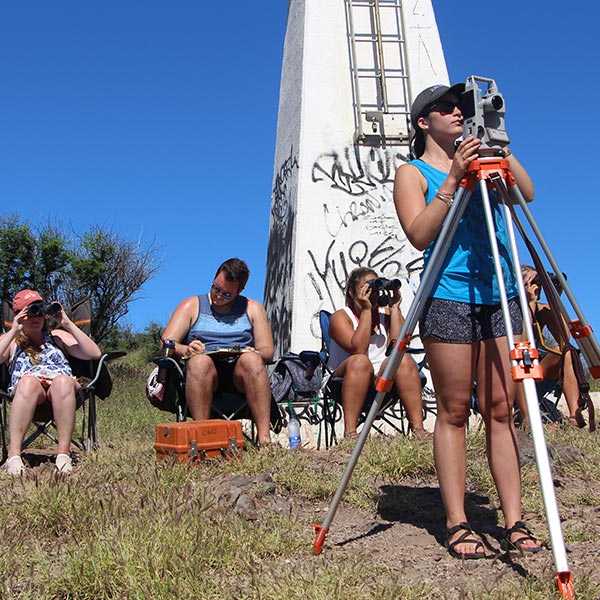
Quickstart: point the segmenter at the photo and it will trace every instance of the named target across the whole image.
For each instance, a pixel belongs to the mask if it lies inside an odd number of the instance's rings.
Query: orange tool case
[[[244,440],[240,421],[234,421],[215,419],[205,420],[158,424],[155,431],[155,447],[157,459],[175,457],[178,462],[192,462],[215,457],[231,457],[244,448]]]

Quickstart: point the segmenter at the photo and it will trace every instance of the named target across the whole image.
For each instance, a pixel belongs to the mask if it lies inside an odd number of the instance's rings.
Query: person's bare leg
[[[270,423],[271,391],[267,371],[261,356],[256,352],[245,352],[239,358],[234,369],[234,385],[245,395],[256,425],[259,445],[270,442]]]
[[[348,356],[336,370],[334,376],[343,378],[342,385],[342,399],[344,422],[344,436],[350,436],[356,434],[359,417],[364,404],[370,386],[373,380],[374,373],[372,363],[366,355],[362,354]]]
[[[8,457],[17,456],[21,454],[22,444],[27,429],[31,423],[36,408],[45,398],[45,391],[36,377],[24,375],[17,385],[14,397],[11,404],[9,419],[9,431],[10,439],[8,453]]]
[[[443,343],[427,338],[424,343],[430,367],[437,400],[437,414],[434,432],[434,455],[440,490],[446,514],[446,526],[449,528],[467,520],[464,507],[465,481],[465,442],[466,426],[470,409],[470,401],[473,384],[474,366],[477,359],[477,345]],[[483,553],[483,549],[472,542],[455,545],[455,551],[460,554]],[[458,531],[449,541],[456,539],[465,532]]]
[[[52,381],[48,390],[48,396],[52,404],[53,418],[56,426],[58,437],[58,445],[57,449],[58,453],[66,454],[70,454],[70,446],[75,423],[76,401],[75,392],[77,384],[73,378],[63,375],[59,375]]]
[[[205,355],[195,355],[188,359],[186,369],[186,381],[185,392],[187,405],[193,420],[202,420],[209,419],[210,415],[213,397],[218,383],[218,375],[214,364],[211,358]]]
[[[529,421],[528,410],[522,386],[517,386],[516,393],[516,402],[519,409],[521,420],[520,428],[528,432],[529,426]]]
[[[562,389],[569,412],[569,420],[581,427],[585,427],[585,421],[579,409],[579,385],[575,373],[573,365],[572,352],[567,352],[564,357]],[[548,354],[542,359],[541,363],[544,375],[544,379],[551,379],[558,380],[560,377],[561,357],[554,354]]]
[[[516,404],[519,410],[520,416],[520,428],[525,431],[529,431],[529,420],[528,409],[523,390],[523,386],[515,386],[516,391],[515,392]],[[528,336],[524,335],[515,335],[515,341],[526,341]]]
[[[394,382],[401,401],[405,408],[411,428],[417,437],[422,436],[425,432],[423,425],[422,392],[420,379],[418,369],[416,364],[410,355],[405,354],[395,375]]]
[[[506,337],[486,340],[481,343],[480,358],[477,368],[479,405],[486,429],[486,441],[488,460],[491,472],[497,488],[504,517],[506,527],[509,528],[522,518],[520,471],[518,447],[515,436],[512,414],[512,408],[516,395],[515,385],[510,372],[510,362]],[[534,541],[523,541],[523,548],[538,546]],[[513,541],[524,535],[516,533],[513,537]]]

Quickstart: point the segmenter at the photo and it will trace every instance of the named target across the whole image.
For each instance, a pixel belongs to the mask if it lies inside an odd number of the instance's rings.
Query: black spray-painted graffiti
[[[319,337],[318,309],[337,310],[344,302],[344,290],[349,273],[356,267],[366,266],[389,278],[399,277],[408,286],[407,297],[416,290],[419,280],[418,274],[422,269],[422,257],[410,245],[403,232],[393,207],[393,181],[397,168],[408,160],[406,156],[390,148],[368,149],[350,146],[339,152],[322,153],[313,164],[312,173],[313,182],[330,189],[321,205],[325,229],[330,239],[325,245],[317,244],[307,251],[310,266],[306,278],[309,288],[314,290],[316,309],[311,322],[311,332],[315,337]]]
[[[376,245],[369,247],[368,241],[360,240],[355,241],[345,249],[336,247],[336,240],[332,240],[328,247],[323,262],[319,261],[312,250],[308,250],[308,254],[312,263],[314,271],[309,272],[308,276],[320,301],[328,299],[332,307],[336,307],[336,297],[344,291],[348,275],[354,268],[364,266],[376,270],[380,275],[391,278],[400,276],[405,279],[409,279],[413,273],[420,271],[422,267],[422,259],[419,257],[404,265],[400,260],[400,255],[407,242],[400,243],[393,236],[388,236]]]
[[[289,348],[291,341],[292,313],[292,282],[294,255],[293,234],[296,212],[295,188],[290,184],[299,167],[297,158],[293,153],[293,146],[288,158],[283,161],[276,175],[272,192],[271,222],[267,258],[267,269],[264,294],[265,306],[273,331],[275,346],[279,354],[284,353]]]
[[[384,149],[371,149],[366,155],[361,157],[358,147],[346,147],[341,155],[336,152],[325,153],[319,156],[313,165],[312,172],[312,182],[323,182],[328,184],[332,190],[341,192],[322,204],[326,229],[330,236],[335,238],[342,230],[351,226],[354,222],[364,219],[370,220],[378,217],[392,199],[391,186],[397,167],[408,159],[399,152],[392,153]]]
[[[288,217],[289,203],[289,198],[288,187],[289,181],[293,174],[294,169],[298,170],[298,160],[293,154],[293,145],[290,151],[290,156],[283,162],[276,175],[272,193],[272,206],[271,211],[273,219],[280,221],[284,220]]]
[[[353,146],[345,148],[341,156],[336,152],[322,153],[313,164],[312,175],[313,182],[326,181],[332,188],[354,196],[361,196],[370,191],[374,191],[384,184],[393,182],[394,175],[397,167],[408,159],[399,152],[393,154],[386,150],[380,149],[370,149],[368,159],[360,157],[358,147]]]

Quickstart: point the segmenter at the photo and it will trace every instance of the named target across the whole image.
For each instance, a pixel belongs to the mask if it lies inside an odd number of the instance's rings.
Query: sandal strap
[[[475,544],[475,552],[476,554],[480,547],[484,549],[485,553],[485,545],[483,541],[473,536],[477,535],[467,522],[462,522],[447,529],[446,534],[447,542],[446,540],[446,545],[449,550],[453,550],[458,544]],[[463,531],[463,533],[455,540],[451,542],[449,541],[451,537],[459,531]]]
[[[529,540],[537,542],[538,541],[534,534],[527,526],[523,521],[517,521],[513,526],[505,530],[505,539],[511,544],[517,547],[521,545],[525,542]],[[511,536],[515,533],[520,533],[524,535],[515,540],[511,540]]]
[[[506,528],[505,533],[508,537],[509,536],[514,533],[524,533],[532,537],[535,535],[532,532],[523,521],[517,521],[512,527]]]
[[[472,529],[468,523],[466,522],[462,522],[452,527],[446,529],[447,538],[453,535],[459,531],[462,530],[472,533],[474,533]]]
[[[485,547],[483,541],[472,537],[473,531],[463,531],[465,532],[452,542],[448,542],[446,546],[450,549],[454,549],[458,544],[475,544],[475,553],[481,547],[485,551]]]

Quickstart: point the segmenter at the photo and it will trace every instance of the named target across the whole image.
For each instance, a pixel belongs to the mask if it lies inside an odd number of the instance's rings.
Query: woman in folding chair
[[[395,289],[388,308],[380,308],[376,300],[377,293],[369,283],[379,277],[373,269],[361,267],[353,270],[349,275],[346,287],[346,306],[333,314],[329,330],[332,340],[328,366],[336,377],[342,378],[342,401],[344,416],[344,437],[353,438],[357,436],[356,431],[359,417],[369,390],[373,386],[374,377],[380,370],[386,359],[386,352],[391,340],[399,334],[403,319],[400,309],[400,293]],[[421,384],[417,367],[412,357],[406,353],[395,376],[395,387],[406,410],[411,429],[416,438],[425,439],[431,435],[423,427]]]
[[[532,318],[536,340],[536,345],[540,350],[544,381],[548,380],[557,382],[564,393],[569,413],[568,423],[577,428],[584,428],[586,424],[580,405],[581,388],[579,378],[584,380],[583,371],[578,378],[576,368],[583,370],[575,349],[568,341],[568,329],[561,316],[554,314],[550,305],[540,303],[540,299],[542,287],[539,275],[536,269],[529,265],[522,265],[522,274]],[[527,415],[526,404],[523,397],[519,395],[519,407],[524,420]],[[550,345],[544,335],[546,328],[557,343]],[[559,285],[553,280],[555,286]]]
[[[8,392],[12,399],[9,423],[10,440],[7,460],[4,466],[7,472],[17,476],[24,472],[25,466],[21,457],[21,446],[27,429],[31,423],[37,406],[47,401],[52,404],[52,411],[58,434],[58,445],[56,459],[56,469],[63,473],[70,473],[73,467],[70,452],[70,444],[75,421],[77,382],[73,375],[67,359],[67,355],[86,360],[99,359],[102,353],[97,345],[67,317],[59,303],[53,303],[47,308],[41,295],[34,290],[24,289],[15,295],[11,306],[15,315],[10,329],[0,337],[0,363],[9,362],[10,381]],[[47,316],[58,322],[58,327],[49,331]]]

